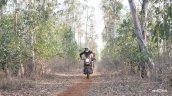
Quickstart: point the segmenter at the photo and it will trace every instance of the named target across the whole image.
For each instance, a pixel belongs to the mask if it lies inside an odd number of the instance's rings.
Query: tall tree
[[[106,55],[110,62],[113,63],[114,56],[115,50],[115,45],[114,40],[117,28],[119,24],[116,23],[119,21],[120,21],[120,13],[123,6],[120,1],[121,0],[102,0],[102,8],[104,15],[104,23],[105,21],[104,32],[101,34],[103,35],[103,39],[106,43],[106,47],[104,49],[108,51],[104,53],[106,54]]]
[[[129,2],[130,7],[131,11],[131,13],[133,21],[135,31],[134,32],[137,38],[137,42],[139,46],[140,51],[143,52],[147,53],[148,54],[148,51],[146,47],[146,43],[144,38],[142,32],[145,32],[146,24],[146,19],[143,18],[145,18],[147,6],[146,6],[148,2],[146,1],[148,0],[143,0],[143,4],[142,7],[143,5],[142,9],[143,7],[142,12],[142,20],[141,25],[142,23],[142,29],[140,28],[139,21],[137,14],[137,12],[135,2],[134,0],[128,0]],[[146,63],[147,61],[148,65],[151,72],[154,67],[154,64],[152,60],[149,55],[148,56],[147,54],[147,58]],[[143,65],[141,65],[144,70],[146,67],[144,63],[141,64]]]
[[[141,13],[141,31],[144,39],[146,42],[146,37],[147,31],[146,33],[147,25],[147,21],[146,23],[147,19],[147,12],[148,4],[148,0],[143,0],[142,4],[141,7],[142,5],[141,10],[142,8]]]

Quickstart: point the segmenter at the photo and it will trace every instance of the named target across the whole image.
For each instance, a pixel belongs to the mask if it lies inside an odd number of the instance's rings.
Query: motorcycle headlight
[[[89,62],[89,59],[84,60],[87,62]]]

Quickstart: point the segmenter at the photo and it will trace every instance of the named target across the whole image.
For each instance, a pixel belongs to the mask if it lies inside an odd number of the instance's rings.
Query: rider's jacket
[[[87,59],[90,55],[91,54],[93,54],[93,52],[89,50],[88,52],[84,51],[80,53],[80,58],[82,58],[82,54],[83,56],[84,54]]]
[[[87,59],[90,55],[91,54],[93,54],[93,57],[91,59],[92,61],[96,60],[95,56],[95,52],[94,54],[93,52],[89,50],[88,52],[84,51],[80,53],[80,58],[82,58],[82,54],[83,56],[84,54]]]

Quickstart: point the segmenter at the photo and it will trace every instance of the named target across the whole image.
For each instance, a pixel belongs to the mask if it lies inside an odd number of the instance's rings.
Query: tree
[[[8,68],[10,72],[15,75],[19,74],[27,76],[40,75],[46,70],[43,69],[50,65],[38,63],[42,60],[47,61],[52,58],[56,57],[59,58],[63,57],[63,59],[67,59],[67,57],[71,57],[70,59],[73,63],[71,64],[77,63],[78,49],[78,44],[76,43],[74,34],[76,31],[76,26],[73,26],[75,23],[79,25],[79,19],[80,15],[74,14],[77,9],[72,6],[78,5],[74,1],[76,0],[72,0],[73,3],[69,6],[69,14],[62,14],[54,11],[61,10],[65,11],[65,9],[56,6],[59,6],[58,2],[54,1],[40,0],[34,1],[36,0],[30,0],[29,2],[25,2],[22,0],[11,0],[4,2],[4,0],[1,0],[0,5],[1,9],[3,6],[4,12],[1,16],[0,25],[1,23],[0,30],[0,45],[1,43],[0,50],[1,54],[0,55],[0,70],[5,70]],[[5,12],[9,6],[4,6],[5,4],[10,2],[14,6],[10,6],[12,12]],[[74,19],[68,25],[63,17],[73,17],[69,20]],[[24,73],[20,72],[24,70]],[[64,43],[65,40],[65,45]]]
[[[123,7],[119,0],[102,0],[102,9],[104,13],[104,20],[105,24],[103,34],[102,32],[103,41],[107,42],[106,43],[106,45],[104,49],[105,50],[107,51],[103,53],[105,53],[104,55],[108,60],[109,63],[113,63],[114,56],[115,52],[115,48],[116,46],[114,42],[116,41],[114,41],[115,39],[113,38],[116,38],[117,34],[116,35],[117,27],[120,25],[115,22],[119,22],[120,20],[120,14],[121,10]]]
[[[145,32],[146,21],[145,16],[146,18],[145,14],[146,16],[147,2],[148,4],[147,0],[143,0],[142,11],[142,24],[141,22],[142,26],[142,31],[140,28],[139,21],[137,16],[137,12],[134,0],[128,0],[129,2],[130,7],[131,11],[131,13],[133,21],[135,31],[134,32],[137,38],[137,42],[139,46],[140,51],[148,54],[148,50],[146,48],[146,42],[143,36],[144,32]],[[148,63],[149,69],[150,69],[152,70],[154,66],[154,64],[152,60],[149,55],[147,55],[147,59],[146,62]],[[147,68],[146,67],[144,63],[143,62],[141,66],[142,68],[143,69]],[[144,77],[143,75],[142,77]],[[143,31],[143,34],[142,33]]]

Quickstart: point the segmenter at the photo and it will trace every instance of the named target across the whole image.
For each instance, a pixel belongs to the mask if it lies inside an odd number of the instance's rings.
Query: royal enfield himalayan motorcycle
[[[84,59],[84,73],[87,77],[88,80],[90,78],[90,74],[94,73],[93,72],[93,60],[92,62],[91,58],[88,57]]]

